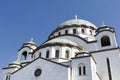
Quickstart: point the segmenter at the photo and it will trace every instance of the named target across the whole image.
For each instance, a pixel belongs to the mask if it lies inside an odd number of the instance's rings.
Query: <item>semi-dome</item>
[[[80,46],[78,44],[70,40],[62,38],[57,38],[50,40],[44,43],[43,45],[51,43],[50,44],[56,43],[69,44],[75,46]]]
[[[86,20],[80,19],[74,19],[66,21],[59,26],[59,28],[61,28],[67,25],[69,26],[72,25],[84,25],[92,27],[96,29],[97,27],[92,23]]]

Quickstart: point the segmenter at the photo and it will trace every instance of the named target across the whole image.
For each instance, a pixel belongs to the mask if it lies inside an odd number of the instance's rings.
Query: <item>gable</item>
[[[21,69],[13,73],[12,72],[11,79],[12,80],[19,80],[23,79],[28,80],[32,80],[38,78],[42,80],[48,80],[49,77],[49,80],[62,80],[60,79],[65,80],[67,80],[70,68],[67,66],[65,66],[55,62],[47,60],[43,58],[37,58],[37,59]],[[41,72],[40,76],[36,77],[35,75],[35,71],[38,69],[42,70],[41,71]],[[54,77],[54,76],[58,76],[59,77]],[[22,74],[24,75],[21,75]]]

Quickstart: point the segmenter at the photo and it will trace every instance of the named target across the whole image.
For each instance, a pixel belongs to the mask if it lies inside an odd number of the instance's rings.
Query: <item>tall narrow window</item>
[[[10,80],[10,74],[7,74],[6,79],[6,80]]]
[[[47,51],[46,54],[46,58],[49,58],[49,51]]]
[[[68,34],[68,30],[65,30],[65,34]]]
[[[84,34],[85,34],[85,33],[84,29],[81,29],[81,33]]]
[[[107,36],[103,36],[101,39],[101,45],[102,47],[106,46],[110,46],[111,45],[110,40],[111,39]]]
[[[84,64],[82,63],[81,63],[78,68],[79,74],[80,75],[86,75],[86,68]]]
[[[56,50],[55,53],[55,58],[58,58],[59,56],[59,50]]]
[[[109,58],[106,59],[107,63],[108,71],[109,80],[112,80],[111,70]]]
[[[83,68],[83,75],[86,75],[86,69],[84,65]]]
[[[69,51],[66,51],[65,54],[65,58],[69,58]]]
[[[76,34],[76,29],[73,29],[73,34]]]
[[[59,32],[58,34],[60,37],[61,33],[61,32]]]
[[[8,74],[6,77],[6,80],[8,80]]]
[[[81,75],[81,65],[79,68],[79,75]]]
[[[90,29],[90,36],[92,36],[92,31]]]
[[[41,51],[39,54],[39,57],[41,57]]]

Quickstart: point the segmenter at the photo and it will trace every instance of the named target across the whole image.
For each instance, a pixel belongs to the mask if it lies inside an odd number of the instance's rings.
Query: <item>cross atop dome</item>
[[[79,19],[78,18],[76,14],[75,16],[75,20]]]
[[[33,42],[33,39],[32,36],[30,42]]]
[[[101,26],[102,27],[106,26],[104,22],[104,20]]]

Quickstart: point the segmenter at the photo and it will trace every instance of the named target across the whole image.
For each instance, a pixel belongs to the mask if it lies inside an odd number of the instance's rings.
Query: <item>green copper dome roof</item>
[[[79,19],[76,18],[76,19],[69,20],[64,22],[64,23],[61,24],[59,28],[61,28],[65,26],[66,25],[75,25],[73,24],[79,25],[83,25],[90,26],[96,29],[97,27],[95,25],[88,21],[87,20]]]

